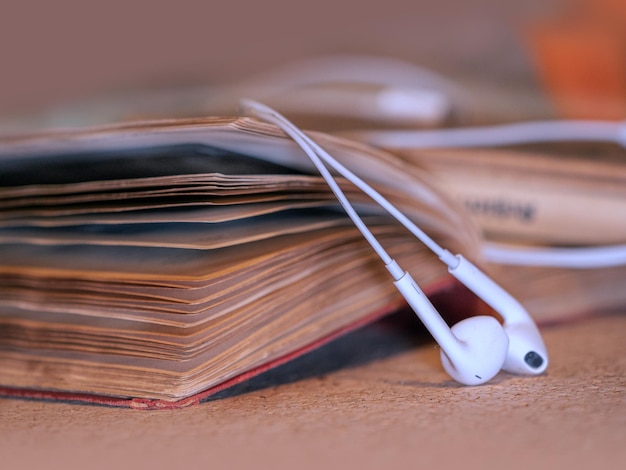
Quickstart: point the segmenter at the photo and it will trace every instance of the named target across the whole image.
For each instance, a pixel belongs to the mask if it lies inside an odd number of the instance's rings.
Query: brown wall
[[[101,1],[61,0],[51,1],[3,0],[0,7],[0,115],[83,98],[107,91],[182,82],[204,83],[234,78],[303,56],[327,53],[376,53],[401,57],[448,72],[461,70],[481,74],[488,70],[495,76],[516,76],[527,72],[519,42],[520,28],[531,18],[550,13],[554,8],[538,0],[522,2],[487,0],[460,1],[456,0],[381,1],[331,0],[198,1],[116,0]]]

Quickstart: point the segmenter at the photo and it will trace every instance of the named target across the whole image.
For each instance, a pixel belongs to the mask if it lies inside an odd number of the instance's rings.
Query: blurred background
[[[366,54],[398,59],[433,70],[463,85],[476,86],[480,96],[488,95],[510,110],[521,105],[519,116],[545,116],[623,118],[626,114],[626,8],[623,0],[468,0],[387,0],[383,1],[321,0],[307,2],[288,0],[240,1],[180,0],[172,2],[153,0],[56,0],[47,2],[26,0],[4,0],[0,5],[0,118],[13,118],[61,105],[71,105],[140,91],[201,86],[216,90],[296,60],[333,54]]]

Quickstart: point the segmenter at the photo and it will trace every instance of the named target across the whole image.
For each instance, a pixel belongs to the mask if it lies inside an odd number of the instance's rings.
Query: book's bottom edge
[[[200,392],[183,398],[173,400],[135,397],[122,397],[64,391],[18,388],[0,386],[0,397],[30,400],[49,401],[113,407],[149,410],[160,410],[177,409],[195,405],[220,392],[297,358],[322,346],[348,333],[382,318],[398,310],[405,304],[401,299],[396,302],[355,322],[337,330],[303,347]],[[427,289],[433,294],[455,295],[455,283],[445,280]]]

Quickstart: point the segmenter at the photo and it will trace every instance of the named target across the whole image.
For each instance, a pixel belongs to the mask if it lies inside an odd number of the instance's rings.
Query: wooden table
[[[626,462],[626,407],[624,380],[626,372],[625,315],[599,317],[543,329],[552,360],[548,374],[538,378],[521,378],[502,373],[490,384],[478,387],[461,387],[450,381],[442,371],[434,344],[423,333],[401,329],[397,324],[381,323],[364,329],[203,404],[188,409],[151,412],[72,404],[0,399],[2,468],[227,468],[232,467],[297,468],[452,468],[452,464],[470,468],[535,468],[568,469],[589,468],[618,469]]]

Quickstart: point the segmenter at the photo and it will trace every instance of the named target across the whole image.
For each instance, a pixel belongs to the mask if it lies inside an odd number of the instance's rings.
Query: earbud
[[[411,276],[406,272],[394,283],[414,311],[441,347],[441,356],[444,369],[454,380],[467,385],[477,385],[487,382],[502,369],[515,374],[535,375],[544,372],[548,364],[547,352],[540,334],[531,318],[522,306],[511,296],[475,266],[460,255],[456,255],[458,266],[448,269],[452,274],[498,312],[505,319],[502,326],[495,318],[488,316],[477,316],[468,318],[449,328],[445,322]],[[393,264],[387,266],[392,275],[399,272]]]
[[[509,349],[509,339],[503,328],[495,318],[488,316],[475,316],[463,320],[452,327],[451,332],[455,339],[462,344],[462,354],[458,357],[452,358],[442,347],[441,354],[442,364],[447,373],[457,382],[468,385],[476,385],[484,383],[490,380],[501,370]]]
[[[541,336],[533,320],[521,304],[500,286],[469,261],[460,255],[455,255],[458,262],[457,266],[449,266],[450,273],[501,315],[504,321],[503,328],[509,339],[508,353],[502,365],[503,369],[511,373],[536,375],[544,372],[548,364],[548,357],[546,348]]]
[[[467,318],[450,328],[443,319],[409,273],[405,272],[403,276],[394,283],[397,288],[437,342],[441,348],[441,358],[444,369],[455,380],[466,385],[476,385],[484,383],[492,379],[501,369],[506,359],[509,347],[509,339],[503,328],[495,318],[488,316],[478,316]]]

